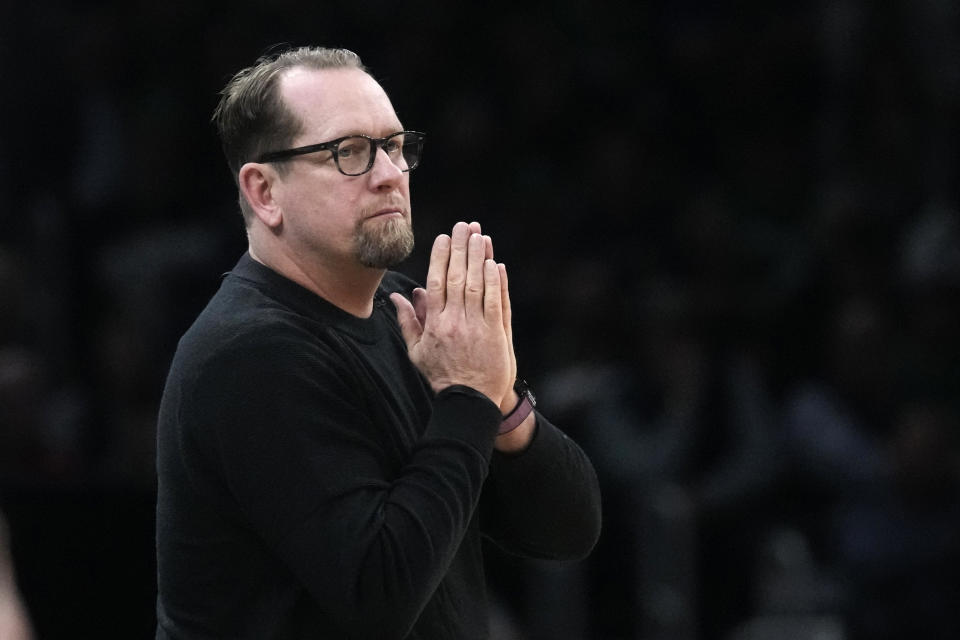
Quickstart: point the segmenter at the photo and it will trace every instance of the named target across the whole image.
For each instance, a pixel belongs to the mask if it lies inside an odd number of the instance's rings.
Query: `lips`
[[[407,216],[404,208],[396,205],[392,205],[377,210],[366,218],[371,219],[395,215],[404,218]]]

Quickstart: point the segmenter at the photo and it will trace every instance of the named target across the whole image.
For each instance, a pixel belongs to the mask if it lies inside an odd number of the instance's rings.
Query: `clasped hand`
[[[410,358],[437,392],[451,385],[465,385],[483,393],[504,410],[504,403],[512,403],[512,386],[517,372],[512,340],[510,300],[505,266],[494,262],[491,238],[482,235],[479,223],[457,222],[450,236],[442,234],[437,237],[432,249],[425,288],[414,289],[412,302],[397,293],[391,295]]]

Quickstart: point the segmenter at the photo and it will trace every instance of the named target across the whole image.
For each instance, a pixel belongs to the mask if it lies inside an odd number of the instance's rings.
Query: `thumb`
[[[411,302],[400,294],[395,292],[390,295],[390,299],[393,303],[397,312],[397,319],[405,342],[409,351],[420,340],[423,330],[420,320],[419,320]]]
[[[416,317],[421,327],[425,326],[427,312],[426,291],[422,288],[418,287],[413,290],[412,300],[414,309],[416,313]]]

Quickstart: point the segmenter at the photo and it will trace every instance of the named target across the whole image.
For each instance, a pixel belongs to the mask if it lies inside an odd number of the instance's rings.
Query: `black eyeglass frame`
[[[331,151],[337,170],[344,175],[353,177],[365,174],[371,170],[375,162],[378,148],[383,149],[388,140],[402,134],[406,137],[413,137],[417,146],[417,159],[415,163],[400,171],[408,172],[416,168],[419,164],[422,153],[423,143],[426,134],[422,132],[404,130],[399,131],[382,138],[375,138],[362,134],[353,134],[325,142],[288,149],[268,152],[261,154],[255,162],[266,163],[285,160],[297,156],[322,151]],[[345,140],[358,137],[367,139],[370,143],[370,155],[367,166],[361,171],[357,173],[348,173],[341,169],[338,152],[338,145]],[[406,138],[403,144],[407,144]]]

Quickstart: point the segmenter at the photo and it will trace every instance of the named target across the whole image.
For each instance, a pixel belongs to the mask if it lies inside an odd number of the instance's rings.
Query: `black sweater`
[[[369,319],[358,319],[244,255],[179,344],[164,391],[158,423],[158,502],[157,506],[158,638],[401,638],[486,638],[487,616],[480,533],[510,551],[533,557],[565,559],[585,557],[597,539],[600,523],[599,489],[590,462],[576,445],[538,413],[535,440],[521,456],[505,456],[492,450],[501,412],[492,401],[470,388],[454,387],[435,395],[409,359],[388,294],[397,290],[409,296],[413,283],[397,273],[386,274]]]

